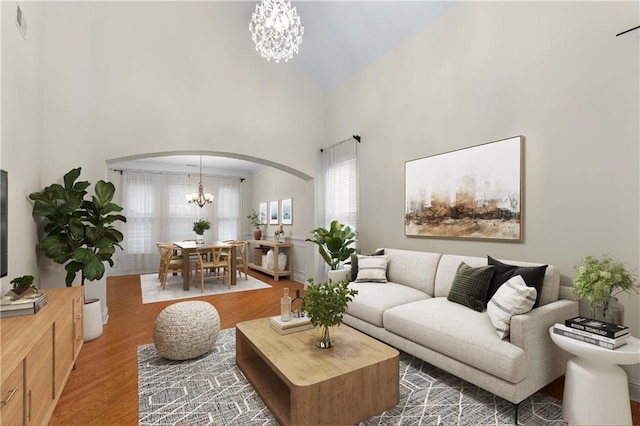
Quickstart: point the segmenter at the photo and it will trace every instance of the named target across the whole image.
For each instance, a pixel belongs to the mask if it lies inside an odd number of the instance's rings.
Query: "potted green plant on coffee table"
[[[312,277],[310,278],[303,301],[303,309],[313,325],[317,328],[319,333],[316,345],[320,348],[330,348],[334,345],[331,336],[331,327],[338,326],[342,323],[344,312],[346,311],[348,302],[352,301],[354,296],[358,294],[357,290],[350,288],[347,280],[342,280],[334,283],[331,281],[325,284],[315,284]]]

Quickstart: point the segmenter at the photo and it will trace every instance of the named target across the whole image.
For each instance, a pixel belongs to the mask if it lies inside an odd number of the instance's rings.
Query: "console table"
[[[274,266],[273,270],[267,268],[266,265],[257,264],[254,254],[254,260],[248,264],[249,267],[255,270],[257,270],[273,276],[275,281],[279,281],[279,277],[287,276],[293,277],[294,254],[293,243],[279,242],[272,240],[249,240],[250,246],[265,246],[271,248],[274,253]],[[287,255],[287,266],[284,271],[279,270],[278,260],[279,254],[282,249]]]
[[[47,294],[47,304],[35,314],[0,319],[0,327],[2,331],[0,338],[0,357],[2,361],[0,365],[0,425],[44,425],[48,424],[83,343],[83,308],[84,300],[83,287],[66,287],[53,289],[39,290]]]

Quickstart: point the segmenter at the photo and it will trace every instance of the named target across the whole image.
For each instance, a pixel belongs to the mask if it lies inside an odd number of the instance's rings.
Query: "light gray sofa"
[[[344,323],[392,346],[406,352],[513,403],[517,422],[517,407],[520,402],[563,374],[569,354],[557,347],[550,339],[548,330],[553,324],[578,315],[578,303],[570,288],[560,286],[560,274],[557,267],[549,265],[545,272],[539,306],[528,313],[512,317],[510,336],[500,339],[486,311],[479,312],[446,299],[461,260],[471,267],[487,265],[487,258],[391,249],[384,249],[384,254],[388,256],[387,283],[351,282],[350,286],[359,292],[349,304],[344,319]],[[329,280],[336,281],[350,277],[350,269],[348,265],[343,269],[329,272]],[[504,263],[521,266],[537,266],[541,264],[503,260]]]

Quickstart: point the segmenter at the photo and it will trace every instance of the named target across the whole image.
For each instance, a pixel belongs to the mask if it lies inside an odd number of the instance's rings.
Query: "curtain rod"
[[[185,175],[189,178],[193,173],[179,172],[165,171],[139,170],[137,169],[112,169],[113,171],[121,174],[121,176],[124,172],[145,173],[151,174],[172,175]],[[218,178],[239,179],[241,182],[245,180],[245,177],[240,176],[220,175],[216,175],[204,173],[203,172],[202,176]],[[199,176],[199,172],[196,172],[195,175]]]
[[[640,29],[640,26],[636,26],[636,27],[630,29],[617,34],[615,35],[618,36],[619,36],[632,31],[638,29]]]
[[[359,143],[361,143],[361,137],[358,135],[352,135],[352,136],[348,138],[338,142],[330,146],[330,147],[338,145],[349,141],[353,139],[357,141]],[[320,151],[321,153],[324,152],[324,148],[321,148]]]

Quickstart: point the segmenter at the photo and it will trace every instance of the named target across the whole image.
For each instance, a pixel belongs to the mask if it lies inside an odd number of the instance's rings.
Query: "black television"
[[[7,217],[8,213],[8,173],[4,170],[0,170],[0,277],[5,277],[8,273],[8,221]]]

